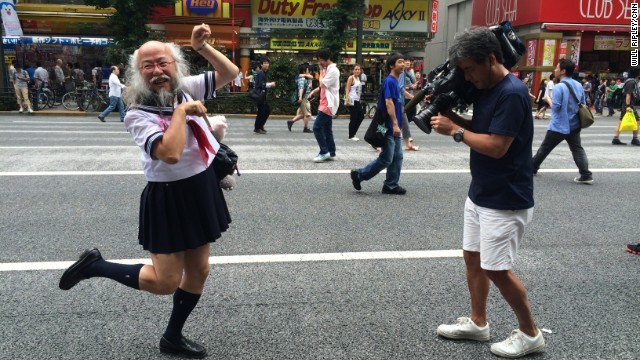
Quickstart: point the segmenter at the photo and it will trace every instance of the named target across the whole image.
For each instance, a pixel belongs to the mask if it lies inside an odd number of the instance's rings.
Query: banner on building
[[[594,41],[594,50],[603,51],[607,50],[620,51],[631,51],[631,42],[629,36],[614,36],[600,35],[596,35]]]
[[[270,49],[275,50],[302,50],[315,51],[319,49],[320,45],[320,39],[288,39],[270,38]],[[389,53],[392,49],[392,41],[388,40],[376,40],[372,41],[363,41],[362,46],[362,52],[380,52]],[[344,51],[356,51],[356,41],[351,41],[346,44]]]
[[[318,11],[336,6],[337,0],[251,0],[252,24],[253,28],[279,28],[302,29],[325,29],[317,18]],[[412,32],[426,33],[429,29],[428,22],[428,13],[431,9],[429,0],[370,0],[364,12],[363,31],[379,31]]]
[[[0,0],[1,12],[2,10],[1,16],[6,36],[22,36],[23,32],[19,21],[17,12],[13,0]]]
[[[556,51],[556,40],[554,39],[545,39],[544,41],[544,45],[542,62],[542,66],[554,66],[555,55]]]
[[[578,68],[579,64],[580,52],[580,48],[581,36],[571,36],[569,37],[563,37],[561,43],[559,58],[561,59],[564,58],[570,59]]]

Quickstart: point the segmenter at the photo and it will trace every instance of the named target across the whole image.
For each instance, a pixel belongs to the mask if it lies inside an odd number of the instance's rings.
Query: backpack
[[[298,99],[299,92],[298,85],[298,81],[296,78],[294,89],[293,87],[292,92],[290,97],[290,101],[292,105],[299,106]],[[305,84],[303,88],[303,96],[304,94],[308,85],[308,81],[305,77]]]
[[[52,83],[56,82],[57,78],[56,71],[55,73],[55,68],[54,69],[50,69],[48,72],[49,74],[49,79],[51,83]]]
[[[633,88],[632,95],[633,99],[632,100],[632,104],[638,104],[636,103],[640,102],[640,82],[632,78],[626,80],[623,87],[626,86],[629,81],[634,81],[635,83],[634,90]]]
[[[96,70],[96,83],[97,85],[101,85],[104,78],[104,75],[102,69],[98,67],[98,68],[94,69]]]

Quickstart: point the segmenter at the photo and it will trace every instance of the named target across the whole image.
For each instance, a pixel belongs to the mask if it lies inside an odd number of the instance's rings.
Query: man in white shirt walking
[[[122,95],[122,89],[126,87],[120,81],[118,76],[120,72],[119,68],[116,66],[111,66],[111,74],[109,78],[109,98],[110,104],[102,113],[98,115],[98,119],[102,122],[106,122],[105,121],[106,116],[117,107],[119,111],[120,121],[123,122],[125,115],[124,105],[121,97]]]
[[[319,153],[313,158],[314,162],[321,162],[335,160],[336,156],[336,150],[332,128],[332,123],[333,117],[337,112],[339,105],[339,96],[340,72],[333,60],[333,56],[328,48],[322,48],[318,50],[316,55],[320,69],[319,86],[308,95],[310,100],[316,93],[320,92],[320,102],[318,110],[318,114],[314,122],[313,131],[320,149]]]

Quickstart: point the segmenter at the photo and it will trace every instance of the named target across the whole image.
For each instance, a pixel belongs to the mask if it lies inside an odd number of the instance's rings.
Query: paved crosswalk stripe
[[[422,251],[396,251],[362,252],[328,253],[294,254],[250,255],[220,256],[213,256],[208,259],[212,265],[269,263],[299,262],[336,261],[360,260],[411,259],[440,258],[455,258],[462,257],[462,250],[424,250]],[[30,262],[0,263],[0,272],[19,271],[52,270],[60,270],[68,268],[75,261],[56,261],[54,262]],[[127,259],[113,260],[109,259],[109,261],[126,264],[138,264],[140,263],[151,264],[151,259]]]

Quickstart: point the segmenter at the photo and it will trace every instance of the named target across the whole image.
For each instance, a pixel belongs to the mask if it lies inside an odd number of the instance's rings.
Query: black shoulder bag
[[[374,147],[383,147],[386,143],[386,133],[388,132],[387,121],[390,119],[385,107],[384,111],[380,109],[379,105],[381,100],[383,96],[383,88],[381,88],[378,98],[378,105],[375,112],[372,120],[365,134],[364,139],[365,141]]]

